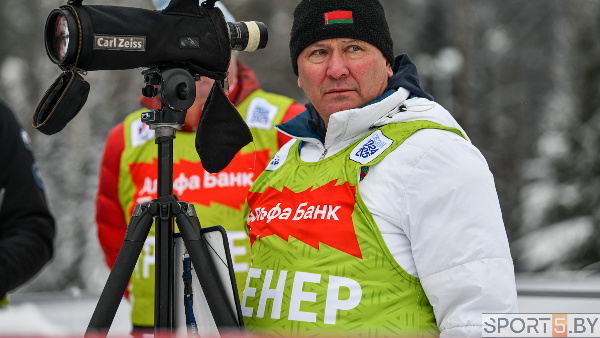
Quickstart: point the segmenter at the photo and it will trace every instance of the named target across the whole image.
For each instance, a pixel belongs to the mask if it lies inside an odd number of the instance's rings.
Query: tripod
[[[155,142],[158,147],[158,166],[157,199],[136,205],[129,223],[122,246],[95,309],[85,334],[107,334],[140,254],[155,217],[156,231],[155,306],[155,331],[163,333],[173,332],[175,327],[174,290],[174,218],[176,218],[178,227],[199,280],[216,325],[219,330],[244,327],[237,292],[233,292],[235,309],[228,302],[227,294],[203,236],[204,229],[201,228],[193,205],[179,200],[173,193],[173,142],[176,132],[183,126],[187,109],[192,105],[195,99],[195,82],[190,72],[181,68],[159,68],[146,69],[143,73],[146,84],[143,95],[152,96],[158,94],[161,104],[161,109],[150,111],[142,114],[142,121],[155,131]],[[226,252],[228,267],[232,266],[230,254]],[[199,80],[197,73],[194,79]]]

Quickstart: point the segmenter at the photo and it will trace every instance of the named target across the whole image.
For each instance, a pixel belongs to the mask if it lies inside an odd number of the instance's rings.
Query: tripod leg
[[[128,226],[123,244],[108,278],[95,309],[87,329],[86,334],[101,335],[107,335],[121,300],[138,259],[153,222],[153,218],[149,210],[150,203],[145,203],[136,205]]]
[[[232,329],[242,326],[236,316],[234,311],[227,300],[227,295],[220,278],[205,241],[202,237],[200,225],[195,213],[193,206],[186,203],[187,209],[177,215],[177,223],[190,257],[195,268],[196,274],[200,282],[216,325],[219,329],[224,328]]]

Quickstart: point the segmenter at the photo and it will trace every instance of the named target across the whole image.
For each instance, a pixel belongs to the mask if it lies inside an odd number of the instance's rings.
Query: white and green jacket
[[[317,163],[346,152],[346,162],[356,161],[355,154],[350,152],[380,131],[390,136],[388,125],[419,121],[432,122],[440,127],[427,127],[414,131],[391,150],[378,152],[386,143],[379,140],[371,148],[374,159],[368,158],[365,167],[366,175],[357,181],[361,208],[365,205],[377,230],[361,239],[354,212],[352,216],[361,250],[366,239],[374,243],[380,238],[383,256],[393,257],[392,265],[401,267],[397,278],[405,278],[405,273],[415,278],[424,292],[435,316],[435,321],[442,337],[452,336],[471,337],[481,336],[481,313],[517,312],[517,303],[514,270],[493,177],[484,158],[452,116],[438,104],[423,98],[410,98],[407,90],[401,88],[364,107],[338,112],[330,117],[324,143],[313,134],[307,124],[310,115],[305,112],[277,128],[295,138],[279,151],[263,175],[271,175],[281,168],[291,168],[285,165],[286,160],[293,158],[296,163]],[[253,276],[249,277],[243,299],[247,325],[272,325],[294,329],[294,324],[285,324],[286,317],[269,322],[255,316],[265,312],[264,304],[252,279],[279,278],[284,274],[264,276],[273,262],[291,267],[302,262],[288,264],[277,257],[269,257],[264,250],[253,248],[253,265],[258,265]],[[311,302],[312,293],[302,289],[300,299],[287,299],[290,311],[297,307],[295,314],[311,313],[293,302]],[[252,242],[252,224],[257,216],[270,220],[275,216],[276,206],[268,210],[251,210],[248,224]],[[308,213],[328,216],[332,210],[309,209],[305,202],[304,207],[292,210],[289,219],[296,218],[300,209],[305,217]],[[260,176],[251,189],[249,196],[266,191]],[[286,180],[282,187],[273,187],[286,194],[294,180]],[[306,278],[322,274],[312,270],[301,274]],[[293,232],[301,230],[295,229],[285,241],[294,246]],[[328,315],[326,308],[323,314],[315,310],[317,318]],[[280,241],[271,248],[283,248],[284,242]],[[307,243],[313,247],[326,247],[321,243]],[[337,311],[337,321],[342,320],[342,312]],[[294,251],[287,247],[282,255]],[[346,278],[351,274],[345,271],[342,275]],[[310,269],[311,264],[305,264],[304,269]],[[321,326],[328,327],[325,319]],[[363,293],[362,297],[375,297]],[[370,251],[378,245],[370,245]]]

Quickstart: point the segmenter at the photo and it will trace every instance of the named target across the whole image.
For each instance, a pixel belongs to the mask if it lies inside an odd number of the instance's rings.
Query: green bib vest
[[[237,154],[228,167],[216,174],[210,174],[203,169],[195,147],[195,133],[185,132],[177,132],[176,137],[173,141],[173,192],[180,200],[194,204],[200,223],[204,227],[219,225],[223,226],[227,232],[238,289],[241,295],[249,266],[250,254],[250,246],[244,227],[244,217],[242,209],[246,195],[255,178],[262,172],[270,159],[278,150],[277,131],[272,127],[281,122],[287,110],[293,101],[289,98],[260,90],[256,90],[241,103],[237,108],[251,129],[254,142],[247,145]],[[142,109],[131,114],[124,120],[124,131],[125,147],[121,158],[118,191],[119,199],[126,220],[130,219],[134,205],[157,198],[157,146],[154,141],[154,134],[141,123],[141,113],[148,109]],[[151,229],[130,281],[130,293],[132,308],[132,324],[138,326],[154,326],[155,258],[154,254],[155,242],[155,230],[153,225]]]
[[[245,210],[248,215],[247,228],[252,246],[252,261],[241,303],[246,327],[259,333],[283,336],[350,335],[374,337],[407,335],[416,337],[439,335],[433,310],[418,278],[411,276],[397,263],[388,249],[371,214],[362,199],[359,188],[360,177],[369,167],[377,164],[415,132],[427,127],[451,131],[463,135],[457,130],[426,121],[386,124],[333,156],[314,163],[303,162],[299,155],[299,142],[293,143],[286,157],[284,148],[256,181],[249,193]]]

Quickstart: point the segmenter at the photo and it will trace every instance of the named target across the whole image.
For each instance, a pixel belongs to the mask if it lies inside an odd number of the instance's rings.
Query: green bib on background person
[[[250,247],[244,227],[244,217],[242,210],[247,191],[253,182],[264,169],[257,164],[269,162],[278,150],[277,132],[272,126],[281,122],[288,108],[294,102],[286,97],[257,89],[236,107],[245,120],[253,133],[254,142],[247,145],[237,154],[228,167],[216,174],[210,174],[203,169],[195,147],[195,132],[177,132],[176,137],[173,141],[173,192],[182,201],[194,204],[201,226],[206,227],[221,225],[227,232],[234,268],[238,291],[241,295],[249,266],[250,254]],[[125,146],[121,159],[118,189],[119,201],[124,211],[124,218],[129,221],[134,205],[155,199],[157,195],[157,146],[154,141],[154,134],[141,121],[141,113],[148,109],[141,109],[127,116],[124,122]],[[130,299],[132,306],[132,325],[150,327],[154,325],[155,263],[155,226],[152,227],[130,281]]]
[[[247,329],[260,333],[288,336],[320,335],[395,336],[403,335],[434,336],[439,335],[433,310],[418,278],[411,276],[397,263],[388,249],[376,224],[360,195],[359,183],[362,172],[381,161],[416,131],[427,128],[443,129],[463,135],[457,130],[426,121],[389,124],[381,127],[332,156],[314,163],[302,162],[299,153],[300,142],[288,143],[273,160],[251,189],[245,209],[248,215],[247,228],[252,246],[252,261],[242,301],[242,310]]]

